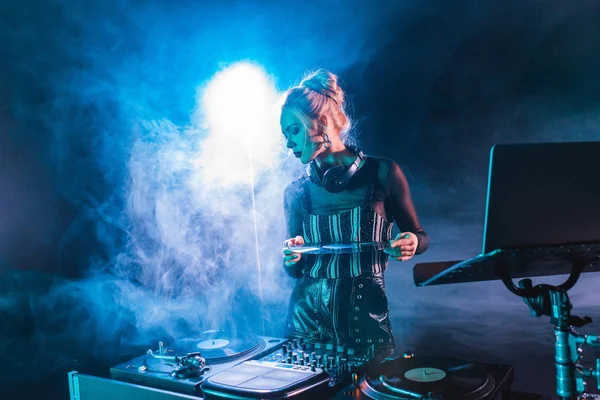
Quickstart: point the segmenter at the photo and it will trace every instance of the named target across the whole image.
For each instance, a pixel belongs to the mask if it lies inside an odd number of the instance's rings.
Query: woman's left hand
[[[402,232],[397,235],[395,239],[390,241],[390,246],[382,250],[398,261],[406,261],[411,259],[414,255],[418,246],[418,237],[414,233],[410,232]]]

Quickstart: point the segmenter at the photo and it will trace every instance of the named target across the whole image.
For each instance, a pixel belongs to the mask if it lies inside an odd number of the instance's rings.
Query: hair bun
[[[344,94],[337,82],[337,76],[325,69],[319,69],[303,79],[299,86],[307,88],[322,95],[324,95],[334,100],[340,106],[344,101]]]
[[[337,76],[330,72],[324,69],[320,69],[304,77],[300,84],[288,90],[285,95],[285,99],[282,105],[282,110],[287,109],[292,110],[305,126],[309,125],[311,121],[316,119],[323,115],[327,115],[330,119],[333,127],[337,129],[344,143],[349,143],[347,135],[351,128],[351,122],[345,111],[345,96],[343,90],[339,87]]]

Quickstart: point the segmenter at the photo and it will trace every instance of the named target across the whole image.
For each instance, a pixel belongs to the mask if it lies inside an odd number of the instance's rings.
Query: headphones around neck
[[[360,163],[365,157],[361,151],[358,151],[355,159],[350,166],[343,166],[331,167],[323,174],[314,159],[309,165],[308,174],[315,183],[332,193],[338,193],[344,190],[348,185],[352,177],[359,169]]]

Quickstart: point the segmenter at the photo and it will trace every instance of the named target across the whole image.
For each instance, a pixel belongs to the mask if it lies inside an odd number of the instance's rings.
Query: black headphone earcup
[[[346,179],[344,179],[344,175],[347,171],[347,167],[333,167],[326,171],[324,175],[322,180],[324,188],[328,191],[333,193],[337,193],[343,191],[347,185]]]
[[[332,193],[338,193],[344,190],[348,185],[352,177],[359,170],[360,161],[364,159],[364,156],[362,152],[358,152],[357,156],[351,166],[344,166],[332,167],[323,173],[314,160],[308,165],[308,173],[311,180],[316,184],[322,187]]]

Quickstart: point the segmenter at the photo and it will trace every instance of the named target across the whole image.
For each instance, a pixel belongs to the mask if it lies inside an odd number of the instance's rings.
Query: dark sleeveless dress
[[[291,297],[286,325],[286,336],[347,346],[359,349],[373,345],[381,349],[393,350],[394,342],[383,275],[388,263],[388,255],[382,251],[374,251],[349,254],[303,255],[302,260],[287,273],[298,278]],[[365,163],[352,179],[346,194],[327,195],[309,176],[303,176],[286,188],[285,208],[291,237],[302,235],[307,243],[335,243],[385,241],[391,240],[393,214],[412,211],[389,210],[395,206],[389,202],[392,192],[389,187],[389,171],[395,165],[389,160],[368,157]],[[427,247],[428,237],[420,226],[412,206],[413,223],[400,229],[418,234],[420,245],[418,251],[422,252]],[[323,207],[323,201],[314,201],[316,196],[321,200],[329,195],[332,206]],[[338,208],[352,203],[354,207],[344,210]],[[321,203],[319,212],[315,212],[314,203]],[[401,190],[408,191],[408,187]]]

